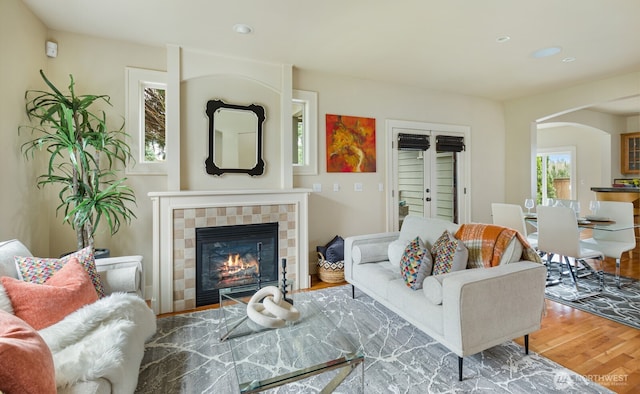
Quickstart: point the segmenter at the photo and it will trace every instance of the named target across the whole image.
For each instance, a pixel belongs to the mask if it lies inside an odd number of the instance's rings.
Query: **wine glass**
[[[600,202],[595,200],[591,200],[589,204],[589,208],[592,213],[593,216],[596,216],[598,211],[600,208]]]
[[[529,199],[525,199],[525,203],[524,204],[525,208],[527,208],[527,214],[528,216],[531,215],[530,209],[534,208],[535,204],[533,199],[527,198]]]

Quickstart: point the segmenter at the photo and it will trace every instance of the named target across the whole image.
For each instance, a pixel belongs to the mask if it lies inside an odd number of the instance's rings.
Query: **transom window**
[[[166,174],[167,147],[166,142],[167,131],[166,126],[166,72],[133,68],[127,67],[126,72],[127,98],[126,111],[126,122],[127,132],[131,139],[131,151],[136,161],[126,171],[132,174]]]
[[[292,133],[293,131],[292,162],[294,175],[316,175],[318,166],[317,161],[317,93],[308,91],[293,90],[292,111]]]

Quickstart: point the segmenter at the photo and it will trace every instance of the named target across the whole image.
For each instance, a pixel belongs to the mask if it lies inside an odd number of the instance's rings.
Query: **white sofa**
[[[355,298],[355,287],[390,309],[458,355],[459,379],[462,380],[463,357],[474,354],[520,336],[525,337],[525,352],[528,353],[528,334],[540,328],[543,312],[546,269],[542,263],[528,261],[514,261],[513,256],[505,256],[500,265],[489,268],[468,269],[425,278],[423,289],[415,290],[408,287],[401,275],[398,262],[391,263],[384,253],[389,247],[396,248],[419,236],[429,250],[446,229],[455,234],[459,225],[437,219],[408,216],[402,224],[401,231],[348,237],[345,241],[345,279],[353,286],[352,291]],[[504,254],[512,253],[515,245],[509,245]]]
[[[123,256],[96,260],[96,266],[107,296],[74,312],[60,322],[39,331],[45,342],[52,351],[57,382],[64,376],[90,375],[100,368],[90,364],[92,360],[81,359],[100,353],[102,376],[85,380],[81,379],[70,384],[58,387],[58,394],[134,393],[137,383],[140,363],[144,353],[144,343],[156,330],[155,316],[142,297],[143,281],[142,256]],[[0,276],[18,277],[13,256],[32,256],[31,252],[19,241],[14,239],[9,241],[0,241]],[[112,356],[112,365],[108,365],[109,356]],[[85,373],[82,368],[87,370],[94,369]],[[81,338],[80,331],[85,331]],[[102,349],[108,350],[101,354]]]

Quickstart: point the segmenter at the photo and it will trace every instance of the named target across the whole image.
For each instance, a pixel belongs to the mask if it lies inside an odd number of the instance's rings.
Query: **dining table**
[[[585,217],[577,217],[578,229],[582,231],[588,229],[594,230],[615,231],[625,230],[636,227],[638,226],[634,225],[631,226],[622,224],[618,224],[613,220],[607,217],[591,216]],[[537,215],[534,213],[527,213],[524,218],[526,223],[530,224],[537,229]],[[581,264],[582,268],[586,270],[587,274],[579,276],[581,277],[587,275],[595,274],[596,272],[592,267],[587,264]],[[560,283],[560,279],[556,278],[552,278],[548,277],[546,286],[553,286]]]
[[[617,231],[624,230],[636,227],[639,225],[631,225],[618,224],[614,221],[609,218],[601,217],[581,217],[577,219],[579,229],[592,229],[608,231]],[[530,214],[525,214],[524,218],[526,223],[528,223],[537,228],[537,216],[534,212]]]

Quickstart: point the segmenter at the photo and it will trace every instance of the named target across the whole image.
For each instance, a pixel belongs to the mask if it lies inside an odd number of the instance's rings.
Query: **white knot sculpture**
[[[300,312],[292,305],[285,300],[280,290],[274,286],[268,286],[259,290],[252,297],[247,305],[247,315],[252,321],[261,326],[271,328],[279,328],[285,326],[287,321],[297,321],[300,317]]]

